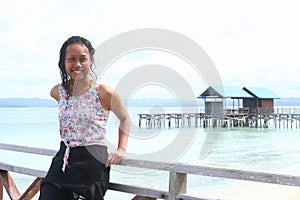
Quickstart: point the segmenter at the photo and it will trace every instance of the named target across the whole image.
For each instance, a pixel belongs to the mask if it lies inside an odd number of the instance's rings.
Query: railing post
[[[169,177],[169,193],[168,200],[175,200],[177,194],[182,194],[186,193],[187,183],[187,174],[183,173],[179,173],[173,172],[171,170]]]

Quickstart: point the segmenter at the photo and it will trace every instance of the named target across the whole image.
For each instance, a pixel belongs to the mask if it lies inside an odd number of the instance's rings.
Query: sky
[[[196,43],[204,50],[213,62],[222,80],[223,85],[243,87],[267,87],[281,98],[294,97],[300,97],[300,37],[300,3],[296,0],[275,1],[271,0],[254,0],[250,1],[232,0],[213,0],[209,1],[195,0],[125,0],[66,1],[50,0],[12,0],[1,2],[0,15],[0,48],[1,70],[0,77],[1,93],[0,98],[20,97],[25,98],[50,98],[49,93],[51,88],[60,81],[60,73],[57,65],[60,47],[65,40],[73,35],[80,35],[90,40],[95,48],[99,46],[114,36],[133,30],[145,28],[166,29],[182,34]],[[122,78],[133,69],[146,64],[158,64],[170,67],[180,74],[193,90],[196,96],[200,95],[208,86],[200,75],[194,72],[191,66],[177,55],[157,50],[143,50],[125,55],[114,61],[100,80],[115,88]],[[131,92],[130,97],[142,98],[178,96],[166,85],[160,84],[143,85]]]

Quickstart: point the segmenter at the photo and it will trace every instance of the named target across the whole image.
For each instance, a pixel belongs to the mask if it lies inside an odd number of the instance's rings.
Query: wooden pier
[[[168,163],[144,160],[126,159],[121,162],[120,165],[137,168],[165,171],[169,171],[169,190],[167,191],[159,190],[147,187],[133,185],[129,185],[122,183],[110,183],[109,190],[112,190],[137,195],[131,200],[147,200],[164,199],[173,200],[178,199],[185,200],[212,200],[216,198],[206,197],[201,196],[201,191],[195,195],[188,194],[187,182],[188,174],[192,174],[202,176],[216,177],[230,179],[250,181],[297,187],[300,187],[300,176],[296,176],[252,171],[247,171],[243,170],[217,167],[193,165],[181,163]],[[39,192],[40,184],[46,173],[46,171],[44,171],[13,165],[6,163],[0,162],[0,200],[3,200],[3,188],[5,188],[10,199],[16,200],[18,199],[27,200],[31,199]],[[38,148],[0,143],[0,149],[25,153],[52,156],[57,152],[55,150]],[[10,173],[13,172],[32,176],[37,178],[33,182],[23,194],[20,193]]]
[[[300,109],[292,108],[287,109],[277,109],[270,111],[259,110],[258,112],[253,113],[249,113],[249,111],[244,109],[239,109],[235,110],[231,109],[224,110],[224,113],[218,115],[202,113],[167,113],[145,114],[139,114],[139,127],[141,128],[143,124],[148,128],[152,128],[173,127],[177,128],[182,127],[192,127],[190,126],[199,127],[256,127],[260,127],[267,128],[271,126],[278,128],[300,128]]]
[[[188,174],[203,176],[215,177],[256,182],[280,185],[300,187],[300,176],[296,176],[281,174],[270,173],[227,168],[195,165],[180,163],[168,163],[144,160],[126,159],[121,162],[121,165],[130,167],[164,171],[169,171],[169,187],[168,191],[159,190],[139,185],[130,185],[123,183],[110,183],[109,190],[112,190],[137,195],[131,200],[154,200],[158,199],[179,200],[212,200],[217,198],[209,197],[205,197],[201,196],[201,191],[197,194],[189,195],[187,184]],[[7,163],[0,162],[0,200],[3,200],[3,188],[5,188],[8,195],[12,200],[27,200],[31,199],[39,192],[40,184],[46,173],[46,171],[36,170],[36,169],[17,166]],[[0,143],[0,149],[25,153],[52,156],[57,152],[55,150],[38,148]],[[20,193],[10,173],[12,172],[37,177],[23,194]],[[257,191],[253,191],[254,194]]]

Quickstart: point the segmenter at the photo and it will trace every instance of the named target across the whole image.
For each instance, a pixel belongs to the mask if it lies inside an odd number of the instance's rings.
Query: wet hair
[[[70,87],[69,89],[70,82],[70,78],[66,71],[65,66],[65,62],[66,50],[69,45],[78,43],[83,45],[87,47],[89,51],[90,57],[92,60],[92,66],[94,63],[94,56],[95,50],[92,45],[90,41],[80,36],[73,36],[69,38],[68,38],[63,44],[60,50],[59,60],[58,65],[60,69],[61,78],[62,82],[62,85],[69,95],[70,93]],[[91,66],[90,68],[90,72],[89,74],[90,78],[96,80],[97,78],[96,74],[95,73],[92,68]]]

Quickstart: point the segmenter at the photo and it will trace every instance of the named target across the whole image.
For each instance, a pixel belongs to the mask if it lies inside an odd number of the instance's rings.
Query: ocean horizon
[[[173,98],[168,99],[160,98],[140,98],[136,99],[132,99],[126,100],[127,99],[122,100],[127,107],[151,107],[155,105],[166,107],[189,106],[194,106],[196,105],[201,107],[204,106],[204,102],[202,99],[188,100],[180,100]],[[56,107],[57,103],[54,99],[48,98],[0,98],[0,107]],[[294,97],[290,97],[287,98],[274,99],[274,106],[289,106],[291,107],[296,106],[300,106],[300,98]],[[226,106],[232,106],[234,102],[230,99],[226,99]]]

